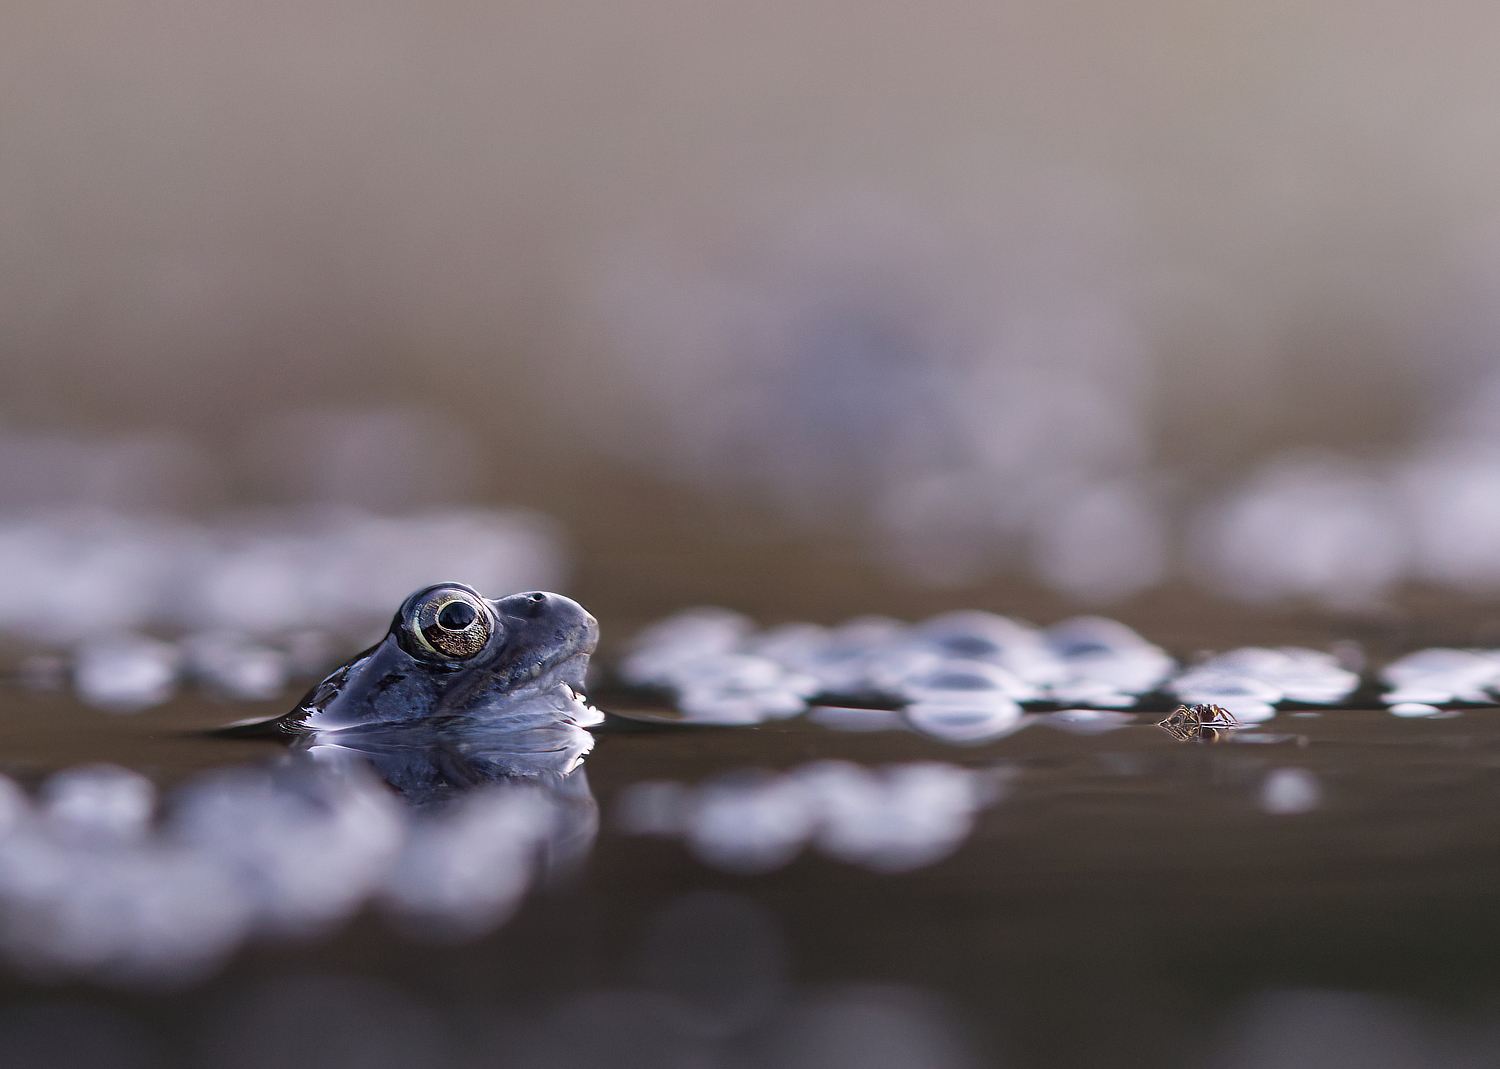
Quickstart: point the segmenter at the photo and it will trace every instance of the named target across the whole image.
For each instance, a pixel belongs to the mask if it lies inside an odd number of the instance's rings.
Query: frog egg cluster
[[[907,725],[951,741],[983,741],[1011,731],[1022,723],[1022,703],[1043,701],[1114,708],[1135,705],[1139,695],[1155,689],[1174,671],[1174,660],[1121,623],[1097,617],[1080,617],[1043,629],[988,612],[951,612],[914,625],[877,617],[858,618],[833,628],[799,622],[759,633],[747,618],[724,609],[700,608],[677,614],[641,632],[619,670],[627,683],[671,690],[686,720],[709,723],[755,723],[805,712],[815,694],[902,705]]]
[[[556,537],[545,521],[528,513],[474,509],[446,509],[391,517],[346,510],[267,513],[212,525],[94,511],[58,511],[0,518],[0,630],[22,642],[68,652],[61,662],[55,653],[39,654],[23,667],[23,679],[43,685],[70,674],[84,700],[114,711],[130,711],[164,701],[182,678],[195,678],[217,694],[248,701],[276,697],[293,677],[323,668],[330,652],[368,641],[382,630],[394,606],[423,584],[460,579],[487,591],[558,587],[564,568]]]
[[[686,721],[746,725],[807,713],[823,726],[845,731],[913,730],[957,744],[990,742],[1036,722],[1071,731],[1107,731],[1131,722],[1128,714],[1109,712],[1134,707],[1144,694],[1160,693],[1185,704],[1212,704],[1228,709],[1244,724],[1268,720],[1283,703],[1333,706],[1347,701],[1361,686],[1361,675],[1333,653],[1298,647],[1240,647],[1181,667],[1162,650],[1119,622],[1092,615],[1041,628],[988,612],[955,611],[912,625],[882,617],[861,617],[835,627],[796,622],[760,632],[748,618],[725,608],[695,608],[643,629],[618,667],[621,678],[631,685],[669,690]],[[1432,716],[1454,703],[1495,704],[1500,700],[1500,650],[1435,648],[1416,651],[1385,666],[1376,677],[1385,686],[1379,700],[1397,716]],[[1025,709],[1042,702],[1069,707],[1041,715]]]
[[[1224,595],[1251,602],[1307,597],[1338,608],[1375,604],[1401,582],[1413,579],[1438,584],[1470,596],[1500,589],[1500,455],[1493,428],[1499,380],[1493,374],[1473,391],[1466,406],[1450,415],[1448,431],[1419,445],[1411,455],[1392,465],[1374,465],[1335,455],[1294,452],[1269,458],[1248,480],[1217,501],[1205,502],[1190,525],[1187,550],[1199,583]]]
[[[926,867],[950,855],[969,837],[977,812],[1001,799],[1013,771],[1003,768],[973,770],[935,761],[867,768],[844,761],[817,761],[780,774],[750,769],[723,775],[695,787],[669,781],[648,781],[631,785],[619,799],[620,824],[627,833],[681,838],[696,857],[712,867],[738,874],[765,873],[789,864],[810,843],[825,856],[888,874]]]
[[[412,930],[444,936],[480,934],[506,920],[538,872],[538,858],[561,822],[550,800],[535,789],[503,785],[475,790],[437,814],[414,816],[388,790],[353,767],[334,771],[309,763],[216,771],[186,785],[162,808],[149,779],[111,765],[79,766],[45,780],[34,802],[11,781],[0,776],[0,950],[13,964],[41,978],[83,977],[121,985],[180,985],[209,975],[251,935],[304,938],[326,934],[371,900]]]
[[[1477,649],[1429,648],[1405,656],[1385,666],[1380,673],[1380,680],[1389,687],[1381,697],[1393,713],[1400,716],[1434,716],[1442,712],[1440,706],[1452,703],[1494,704],[1500,692],[1500,650]]]
[[[1242,723],[1258,722],[1274,717],[1276,703],[1287,700],[1308,704],[1332,705],[1344,700],[1360,686],[1359,674],[1339,665],[1333,654],[1303,648],[1287,647],[1275,649],[1244,647],[1208,658],[1173,678],[1165,688],[1185,705],[1212,704],[1229,710]]]

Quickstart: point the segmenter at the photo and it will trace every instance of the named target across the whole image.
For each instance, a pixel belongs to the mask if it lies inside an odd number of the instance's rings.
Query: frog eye
[[[411,618],[411,630],[419,646],[446,660],[466,660],[478,654],[487,645],[492,633],[492,624],[489,612],[479,599],[469,592],[454,587],[434,591],[414,606]]]

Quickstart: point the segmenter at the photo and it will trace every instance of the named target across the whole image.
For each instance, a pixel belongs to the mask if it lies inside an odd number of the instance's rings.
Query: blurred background
[[[0,10],[0,614],[14,632],[76,640],[101,627],[294,628],[347,609],[367,628],[399,592],[347,608],[375,574],[395,591],[428,578],[569,589],[616,629],[704,600],[783,620],[882,611],[905,617],[966,603],[1048,619],[1096,606],[1133,623],[1200,622],[1223,612],[1385,620],[1428,597],[1473,607],[1459,642],[1497,641],[1485,607],[1500,590],[1500,82],[1493,56],[1500,10],[1474,2],[1046,2],[767,0],[758,4],[299,0],[250,4],[62,0]],[[337,589],[307,585],[359,538],[385,545]],[[145,578],[124,595],[99,592],[125,559]]]

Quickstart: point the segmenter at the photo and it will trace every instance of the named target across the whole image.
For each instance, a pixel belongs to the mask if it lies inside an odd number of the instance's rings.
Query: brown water
[[[504,929],[470,946],[423,946],[365,915],[329,943],[250,947],[222,975],[186,993],[125,995],[79,984],[45,988],[8,975],[0,1011],[0,1065],[388,1065],[395,1066],[984,1065],[1036,1067],[1479,1065],[1500,1061],[1500,850],[1500,709],[1473,709],[1443,720],[1402,720],[1378,710],[1287,715],[1214,746],[1176,742],[1143,715],[1135,726],[1088,737],[1037,725],[985,746],[956,748],[903,730],[849,735],[797,720],[750,728],[697,728],[604,737],[586,766],[605,819],[590,865],[575,882],[538,891]],[[698,782],[720,771],[752,767],[781,770],[826,757],[872,765],[922,760],[1014,769],[1007,795],[986,812],[957,854],[911,874],[883,875],[807,853],[778,872],[730,876],[697,862],[679,843],[624,835],[613,820],[621,790],[646,778]],[[63,695],[5,691],[0,716],[0,768],[28,784],[63,766],[106,759],[144,771],[166,786],[200,769],[275,755],[275,745],[206,739],[193,730],[265,710],[185,698],[133,718],[106,717]],[[1288,766],[1310,771],[1322,787],[1321,804],[1307,812],[1275,816],[1260,804],[1267,774]],[[97,1047],[32,1057],[28,1028]]]

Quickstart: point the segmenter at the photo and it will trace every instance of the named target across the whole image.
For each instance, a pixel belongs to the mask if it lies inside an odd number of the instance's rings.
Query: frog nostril
[[[511,604],[516,607],[511,611],[522,617],[530,619],[538,617],[545,611],[548,604],[548,595],[543,592],[532,592],[514,595]]]

